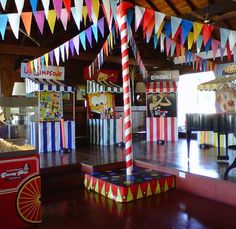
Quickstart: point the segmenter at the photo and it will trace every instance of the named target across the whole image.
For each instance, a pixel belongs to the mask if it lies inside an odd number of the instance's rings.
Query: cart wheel
[[[25,183],[20,189],[17,196],[17,210],[22,219],[30,223],[41,223],[41,203],[40,199],[41,195],[40,178],[40,176],[36,176],[32,178],[31,178],[25,182]]]

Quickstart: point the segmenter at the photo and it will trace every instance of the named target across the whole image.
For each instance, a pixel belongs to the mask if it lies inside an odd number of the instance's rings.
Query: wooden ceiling
[[[156,11],[162,12],[169,16],[175,16],[194,21],[198,21],[202,23],[207,20],[215,26],[236,30],[236,1],[222,0],[126,0],[129,2],[142,7],[151,8]],[[72,18],[69,23],[66,32],[59,20],[55,26],[55,32],[52,34],[47,23],[45,23],[43,35],[41,35],[36,25],[35,19],[32,22],[32,31],[30,37],[26,33],[23,25],[21,21],[20,28],[19,39],[16,40],[9,25],[6,32],[5,40],[0,40],[0,53],[14,54],[19,56],[18,62],[20,62],[24,59],[32,59],[45,53],[61,44],[74,36],[78,34],[78,30]],[[135,36],[137,40],[137,44],[143,57],[144,64],[152,66],[157,65],[161,68],[165,68],[170,66],[170,62],[168,62],[173,60],[154,50],[151,46],[143,42],[142,35],[138,32]],[[87,61],[91,63],[102,44],[98,44],[92,49],[87,52],[86,53],[74,58],[80,61]],[[118,42],[112,53],[112,57],[106,58],[106,62],[116,63],[120,63],[119,44]],[[11,13],[16,12],[16,7],[14,1],[8,0],[5,12],[0,6],[0,13]],[[32,11],[28,1],[25,1],[23,11]],[[41,1],[38,1],[37,10],[44,10]],[[81,23],[81,30],[85,29]],[[216,38],[219,37],[219,34],[215,34]],[[49,7],[52,8],[52,0]],[[131,63],[135,63],[131,57]],[[72,0],[71,2],[73,7],[74,0]],[[100,11],[100,16],[102,16],[102,11]]]

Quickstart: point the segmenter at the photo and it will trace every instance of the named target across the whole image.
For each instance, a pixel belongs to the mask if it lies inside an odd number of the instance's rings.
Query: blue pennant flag
[[[6,28],[7,22],[8,18],[7,20],[7,15],[5,14],[0,14],[0,31],[2,38],[2,40],[4,40]]]
[[[91,26],[95,39],[97,43],[98,41],[98,29],[97,24],[93,24],[92,27]]]
[[[183,19],[181,24],[182,26],[182,35],[181,44],[183,45],[185,42],[189,34],[189,33],[191,30],[193,26],[193,22],[188,20]]]
[[[35,13],[37,9],[37,1],[39,0],[30,0],[30,2],[33,13]]]
[[[170,35],[171,33],[171,24],[168,22],[166,22],[164,28],[165,26],[165,33],[167,39]]]
[[[86,49],[86,36],[85,31],[84,31],[80,33],[79,36],[81,43],[85,51]]]
[[[134,9],[129,9],[127,13],[127,23],[128,27],[130,27],[133,19],[134,13]]]
[[[157,48],[158,40],[157,36],[158,35],[154,34],[154,49],[156,49]]]
[[[205,47],[206,54],[208,54],[208,52],[211,46],[211,39],[209,39]]]

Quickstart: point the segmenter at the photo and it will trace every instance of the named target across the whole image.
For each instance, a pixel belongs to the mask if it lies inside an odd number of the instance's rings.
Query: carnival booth
[[[37,78],[25,78],[26,86],[26,94],[32,94],[38,97],[38,107],[39,119],[38,123],[32,122],[30,124],[32,130],[38,129],[38,136],[31,135],[31,141],[34,145],[38,147],[39,153],[44,152],[59,151],[65,149],[70,150],[75,149],[75,88],[73,87],[64,85],[63,83],[55,79],[49,79],[45,77],[43,73]],[[63,115],[63,93],[72,93],[73,97],[73,120],[64,120]],[[44,71],[45,74],[49,71]]]
[[[151,142],[155,141],[159,142],[170,141],[178,141],[178,134],[177,111],[177,83],[174,81],[168,81],[165,78],[177,79],[173,77],[176,75],[176,71],[168,71],[166,72],[162,72],[156,73],[150,76],[151,82],[147,82],[146,87],[147,109],[147,117],[146,121],[147,131],[146,140]],[[159,79],[165,79],[161,81]],[[173,76],[171,78],[171,73]],[[159,80],[155,82],[154,80]]]
[[[216,113],[213,115],[223,115],[223,114],[227,115],[236,114],[236,76],[223,76],[225,77],[217,78],[215,79],[198,85],[198,90],[203,91],[215,91],[215,109]],[[227,141],[223,134],[220,134],[219,139],[218,138],[218,134],[217,132],[209,131],[199,131],[197,134],[198,138],[198,143],[201,145],[206,144],[223,147],[224,148],[228,145],[236,145],[236,139],[234,133],[227,133],[226,126],[224,132],[228,134],[227,135]]]
[[[87,81],[88,105],[88,134],[89,142],[93,144],[104,145],[112,145],[123,142],[123,118],[116,118],[115,107],[115,93],[122,93],[122,88],[114,83],[109,81],[101,80],[96,81]]]

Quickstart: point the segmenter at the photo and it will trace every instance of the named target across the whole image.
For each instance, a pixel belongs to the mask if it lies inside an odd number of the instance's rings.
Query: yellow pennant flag
[[[84,22],[84,26],[86,26],[86,21],[88,14],[87,6],[83,6],[83,16]]]
[[[44,56],[46,67],[48,67],[48,53],[44,54]]]
[[[52,33],[54,33],[54,29],[56,21],[56,11],[54,10],[49,10],[48,13],[48,18],[47,18],[50,29]]]
[[[159,38],[162,31],[164,25],[164,21],[163,21],[160,26],[157,32],[157,38]]]
[[[193,22],[193,29],[194,37],[194,41],[195,43],[197,39],[200,34],[200,33],[202,29],[203,25],[202,23]]]
[[[98,20],[99,12],[100,5],[98,0],[92,0],[92,9],[96,19],[96,22]]]
[[[185,47],[183,46],[181,46],[181,60],[184,61],[185,57]]]
[[[189,51],[192,47],[193,43],[193,32],[189,32],[188,39],[188,49]]]

